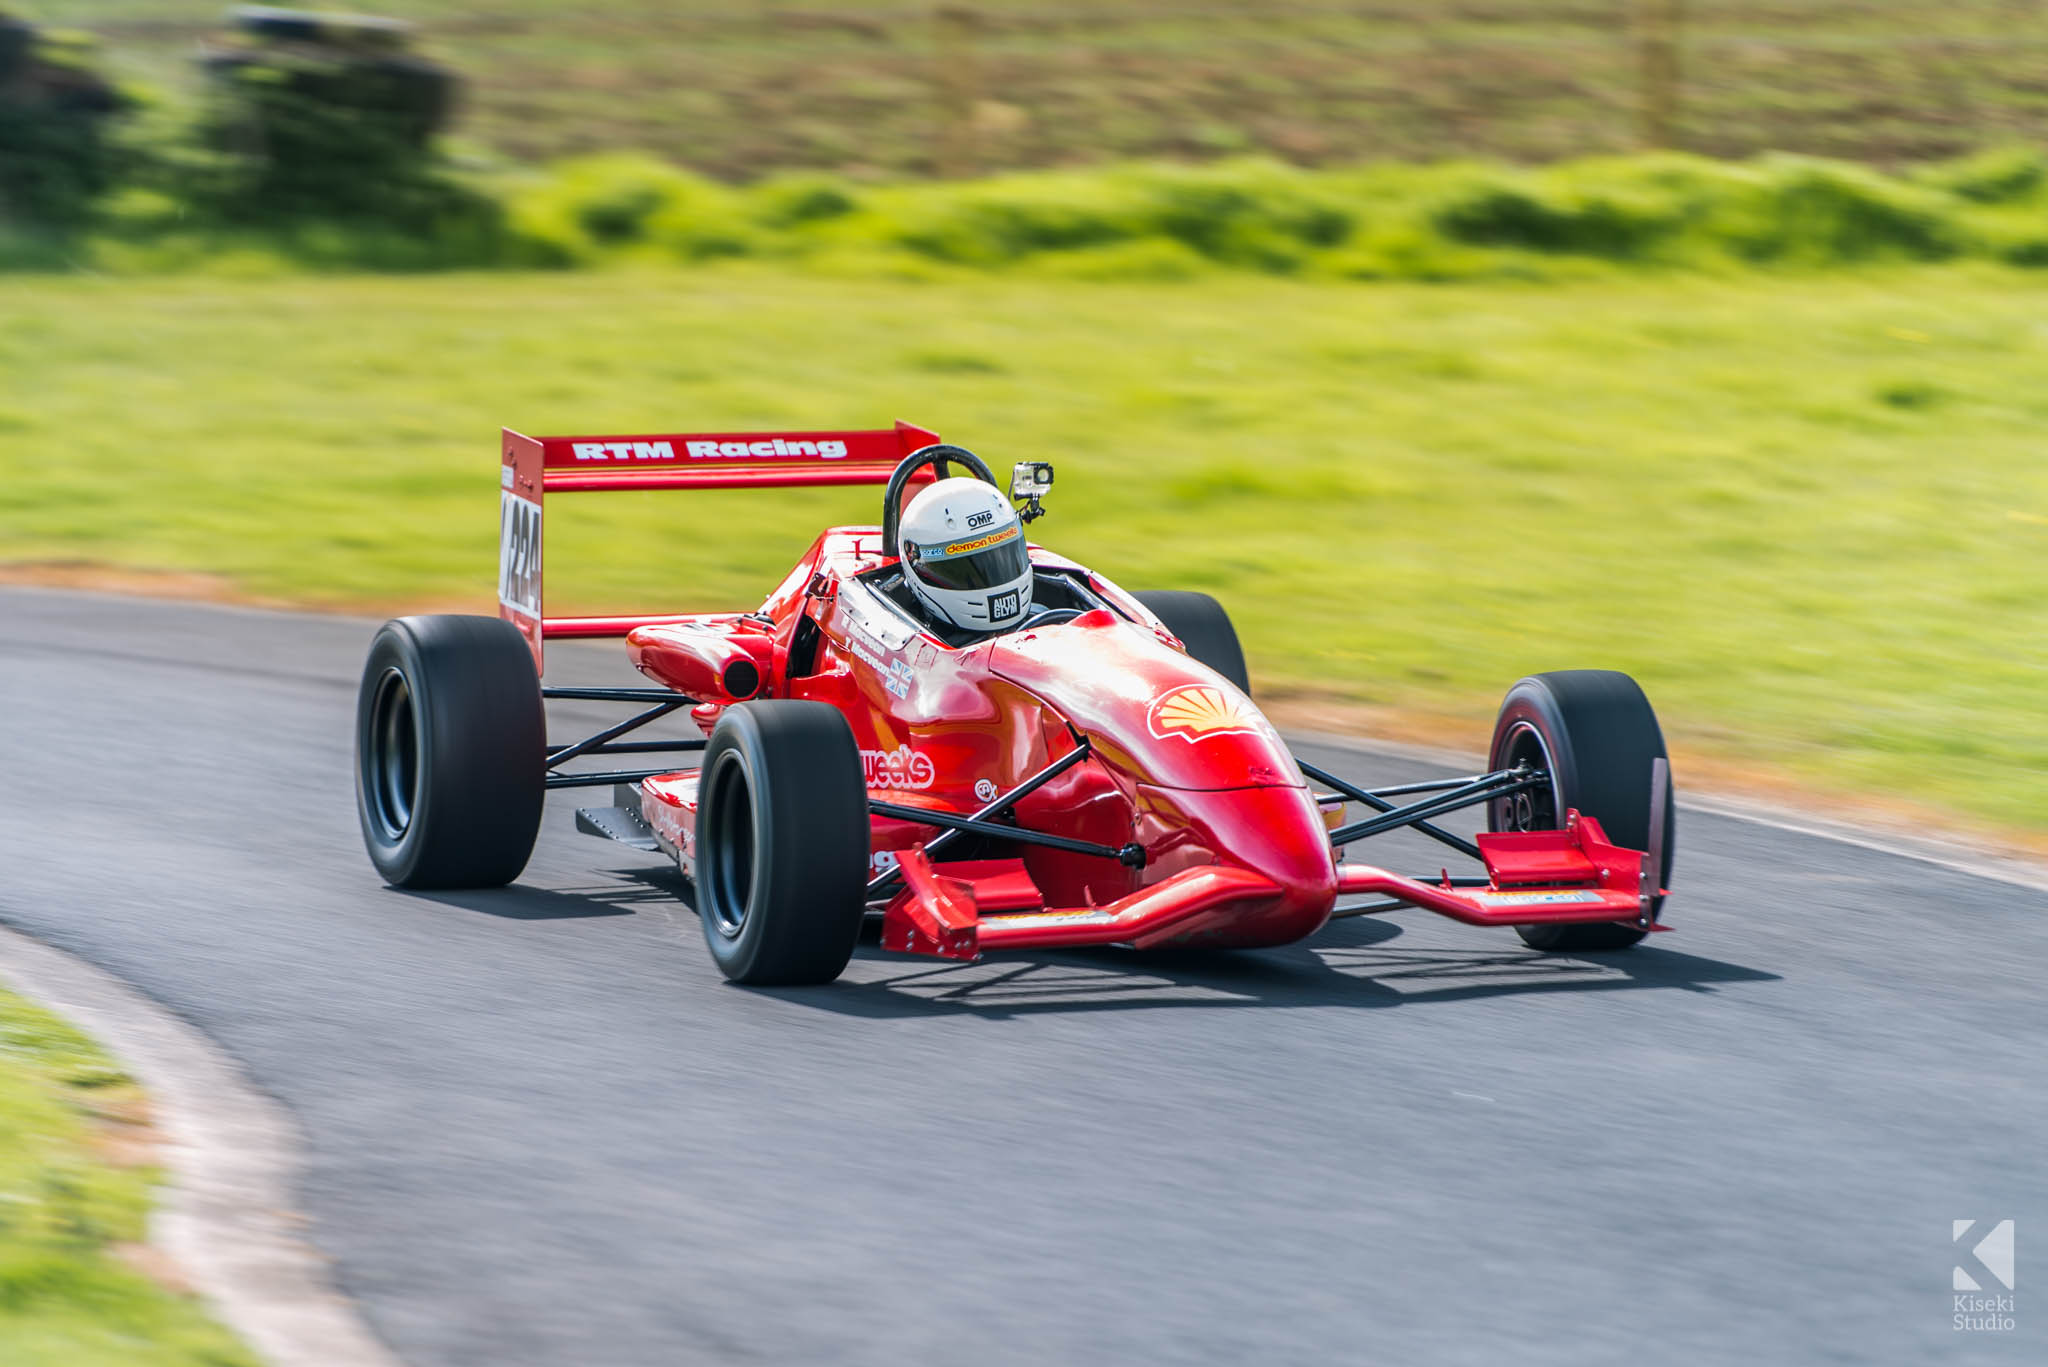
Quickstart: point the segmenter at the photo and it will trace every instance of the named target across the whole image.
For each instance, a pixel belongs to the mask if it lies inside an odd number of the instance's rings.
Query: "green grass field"
[[[137,1087],[90,1041],[57,1018],[0,989],[0,1357],[11,1367],[253,1367],[254,1359],[186,1297],[166,1290],[114,1255],[142,1240],[154,1174],[133,1160],[138,1135],[146,1134],[147,1107]]]
[[[2042,459],[2048,338],[2033,277],[1984,265],[1717,279],[1618,273],[1569,285],[1341,285],[1229,276],[1171,285],[1076,283],[1025,274],[892,280],[794,279],[738,264],[699,271],[327,279],[10,279],[0,324],[0,556],[220,574],[241,594],[327,606],[455,604],[488,610],[495,558],[495,427],[550,433],[918,421],[1001,461],[1050,457],[1062,476],[1040,538],[1135,587],[1203,587],[1235,611],[1261,688],[1469,718],[1477,739],[1505,685],[1532,669],[1611,665],[1642,677],[1676,741],[1697,753],[2037,831],[2048,827],[2048,461]],[[870,493],[558,498],[551,526],[550,605],[556,611],[750,606],[822,522],[873,519]]]
[[[719,0],[354,0],[326,7],[401,15],[419,22],[425,48],[463,71],[472,86],[460,135],[504,154],[533,160],[630,146],[736,181],[795,166],[883,177],[1156,156],[1191,158],[1261,152],[1312,166],[1483,155],[1534,161],[1623,150],[1636,143],[1636,70],[1625,0],[1388,0],[1364,6],[1325,0],[972,0],[947,6],[979,16],[968,37],[943,39],[925,0],[808,0],[800,5],[735,5]],[[1690,0],[1679,145],[1723,157],[1774,149],[1889,162],[1947,156],[1987,143],[2048,135],[2048,12],[2030,0],[1954,0],[1939,6],[1882,0]],[[8,9],[100,33],[120,69],[173,92],[191,87],[194,43],[219,26],[223,0],[8,0]]]

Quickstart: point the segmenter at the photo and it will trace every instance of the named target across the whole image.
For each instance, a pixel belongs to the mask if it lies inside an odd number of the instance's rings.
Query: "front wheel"
[[[738,704],[724,710],[707,744],[700,773],[695,856],[695,900],[711,955],[726,979],[752,986],[829,983],[842,972],[852,956],[864,920],[870,827],[863,767],[851,729],[837,709],[815,701],[775,700]]]
[[[1250,691],[1246,660],[1229,614],[1214,597],[1197,591],[1158,590],[1138,592],[1132,595],[1180,639],[1190,657],[1217,672],[1249,697]]]
[[[1571,809],[1596,819],[1614,844],[1647,850],[1651,820],[1652,766],[1668,754],[1656,717],[1640,686],[1628,675],[1612,671],[1582,670],[1545,673],[1523,678],[1507,694],[1496,722],[1488,767],[1496,771],[1525,765],[1549,774],[1550,784],[1487,803],[1490,831],[1559,830]],[[1598,951],[1630,948],[1646,935],[1642,928],[1618,923],[1519,925],[1515,930],[1529,947],[1549,951]],[[1670,887],[1675,831],[1672,790],[1664,791],[1664,840],[1659,887]]]

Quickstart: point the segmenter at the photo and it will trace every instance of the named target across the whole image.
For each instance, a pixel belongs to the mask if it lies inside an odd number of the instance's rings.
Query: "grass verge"
[[[93,1042],[48,1012],[0,989],[0,1344],[9,1367],[254,1367],[255,1359],[207,1316],[193,1298],[167,1287],[142,1244],[152,1184],[147,1099]]]
[[[1053,458],[1062,477],[1040,537],[1134,587],[1207,588],[1237,615],[1263,692],[1458,718],[1482,736],[1500,692],[1523,672],[1573,666],[1622,667],[1643,679],[1676,742],[1731,765],[2037,832],[2047,828],[2048,466],[2039,458],[2048,345],[2031,276],[1981,265],[1714,279],[1617,272],[1564,287],[1315,284],[1230,275],[1170,286],[957,274],[913,280],[791,278],[735,264],[706,271],[324,279],[12,280],[0,327],[0,557],[222,576],[240,594],[319,607],[445,603],[489,611],[495,559],[494,430],[634,432],[917,420],[1002,461]],[[731,607],[756,602],[823,522],[873,519],[867,492],[558,499],[550,534],[550,606],[560,611]]]

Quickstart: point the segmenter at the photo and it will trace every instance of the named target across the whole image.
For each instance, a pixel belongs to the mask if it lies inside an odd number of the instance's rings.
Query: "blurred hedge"
[[[1027,267],[1111,277],[1161,277],[1221,269],[1363,278],[1451,278],[1550,274],[1583,261],[1692,267],[1739,265],[1815,267],[1972,257],[2048,266],[2048,162],[2033,148],[2007,148],[1897,176],[1849,163],[1781,155],[1739,164],[1671,153],[1588,160],[1529,170],[1470,163],[1310,172],[1259,160],[1193,167],[1146,165],[877,187],[811,175],[734,190],[640,156],[612,156],[571,163],[505,192],[518,263],[570,267],[620,260],[695,260],[746,255],[832,268],[942,266],[994,271]]]
[[[1186,166],[1148,164],[1009,175],[977,181],[870,185],[818,174],[779,178],[740,188],[714,182],[642,155],[613,153],[536,171],[455,178],[436,167],[386,199],[383,217],[307,211],[264,218],[195,211],[177,189],[110,200],[88,259],[105,270],[200,267],[224,254],[333,268],[585,268],[617,263],[691,264],[741,257],[823,272],[1041,271],[1104,279],[1174,279],[1225,270],[1357,279],[1551,278],[1610,265],[1708,270],[1747,267],[1802,269],[1969,258],[2048,267],[2048,162],[2037,149],[2014,147],[1892,175],[1848,162],[1781,155],[1731,163],[1678,154],[1648,154],[1521,169],[1472,162],[1311,172],[1261,160]]]

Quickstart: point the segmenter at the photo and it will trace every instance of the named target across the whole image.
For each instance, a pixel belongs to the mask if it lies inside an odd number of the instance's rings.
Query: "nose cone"
[[[1160,881],[1185,869],[1220,864],[1244,868],[1271,881],[1274,894],[1220,908],[1189,924],[1169,943],[1226,947],[1254,947],[1291,943],[1315,932],[1326,922],[1336,896],[1335,859],[1324,824],[1307,788],[1255,787],[1221,791],[1184,790],[1142,785],[1137,788],[1137,839],[1147,850],[1146,882]]]
[[[1102,761],[1138,782],[1178,789],[1228,790],[1256,786],[1306,786],[1282,739],[1249,698],[1212,670],[1165,644],[1150,631],[1099,609],[1059,626],[1017,632],[997,640],[991,648],[990,669],[1044,699],[1058,714],[1087,735]]]

